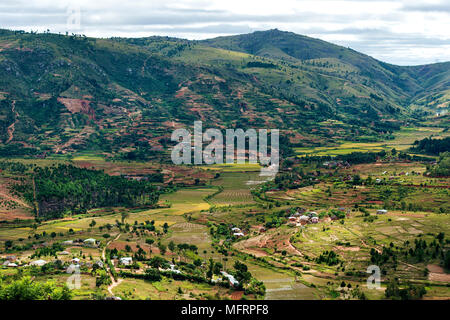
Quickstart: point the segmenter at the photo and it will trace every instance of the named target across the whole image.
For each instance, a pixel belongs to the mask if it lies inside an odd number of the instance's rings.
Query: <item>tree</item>
[[[121,223],[124,224],[126,219],[129,217],[129,213],[127,211],[123,211],[122,213],[121,211]]]
[[[56,286],[56,284],[52,282],[40,283],[33,280],[27,276],[8,284],[6,284],[0,281],[0,300],[69,300],[72,298],[72,294],[67,285],[61,286]]]
[[[174,242],[172,241],[170,241],[170,243],[168,245],[169,250],[173,252],[175,250],[175,246],[176,247]]]

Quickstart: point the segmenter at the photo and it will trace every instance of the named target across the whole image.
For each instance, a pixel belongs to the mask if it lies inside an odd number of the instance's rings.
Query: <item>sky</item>
[[[450,61],[450,0],[400,0],[390,1],[368,0],[178,0],[76,0],[51,1],[47,0],[0,0],[0,28],[30,31],[68,32],[97,37],[121,36],[126,37],[141,37],[155,35],[171,36],[190,39],[204,39],[213,37],[246,33],[277,28],[284,31],[289,31],[317,38],[354,49],[386,62],[401,65],[414,65]]]

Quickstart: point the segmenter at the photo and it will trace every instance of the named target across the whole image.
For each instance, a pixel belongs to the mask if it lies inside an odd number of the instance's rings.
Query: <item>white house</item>
[[[307,221],[309,220],[309,216],[303,215],[300,217],[300,220]]]
[[[119,259],[119,262],[122,264],[127,266],[132,264],[133,262],[132,257],[123,257]]]
[[[42,260],[37,260],[30,263],[29,265],[36,266],[42,266],[48,263],[47,262],[47,261],[40,259]]]
[[[319,218],[315,216],[311,218],[311,223],[318,223],[319,222]]]
[[[241,229],[237,227],[233,227],[231,230],[234,232],[241,232]]]
[[[68,241],[64,241],[63,240],[62,245],[67,246],[73,245],[74,243],[74,241],[72,240],[66,240]]]
[[[245,234],[241,232],[238,232],[233,234],[235,237],[243,237],[244,235]]]
[[[84,239],[84,244],[90,246],[96,246],[96,239],[90,238],[85,240]]]
[[[221,274],[226,278],[227,278],[231,285],[235,286],[239,285],[239,282],[235,279],[233,275],[226,273],[228,272],[222,271],[221,270]]]
[[[384,209],[379,209],[379,211],[378,209],[376,213],[379,214],[386,214],[388,211]]]

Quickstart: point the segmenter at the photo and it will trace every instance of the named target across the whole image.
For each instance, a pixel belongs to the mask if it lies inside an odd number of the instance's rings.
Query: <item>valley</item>
[[[14,298],[15,287],[32,291],[34,299],[117,300],[311,300],[450,299],[450,172],[449,93],[450,62],[408,67],[386,64],[361,53],[323,41],[275,29],[248,34],[197,41],[165,37],[129,38],[94,38],[82,36],[0,30],[0,300]],[[261,164],[174,165],[171,161],[172,131],[181,128],[191,129],[198,119],[215,129],[280,129],[280,170],[274,177],[261,176]],[[379,287],[371,287],[371,269],[379,270]]]

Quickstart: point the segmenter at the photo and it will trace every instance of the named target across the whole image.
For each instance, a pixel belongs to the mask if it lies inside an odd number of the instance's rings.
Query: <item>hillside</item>
[[[109,156],[121,156],[132,160],[156,156],[165,150],[170,143],[170,133],[175,127],[192,126],[193,120],[203,120],[210,126],[221,128],[239,127],[244,128],[280,128],[297,146],[329,144],[338,139],[365,141],[373,141],[387,138],[404,123],[418,121],[422,115],[448,108],[450,87],[450,63],[411,67],[392,66],[355,51],[319,40],[276,30],[201,41],[191,41],[164,37],[100,39],[52,34],[34,34],[2,30],[0,38],[0,156],[67,154],[90,151]]]

